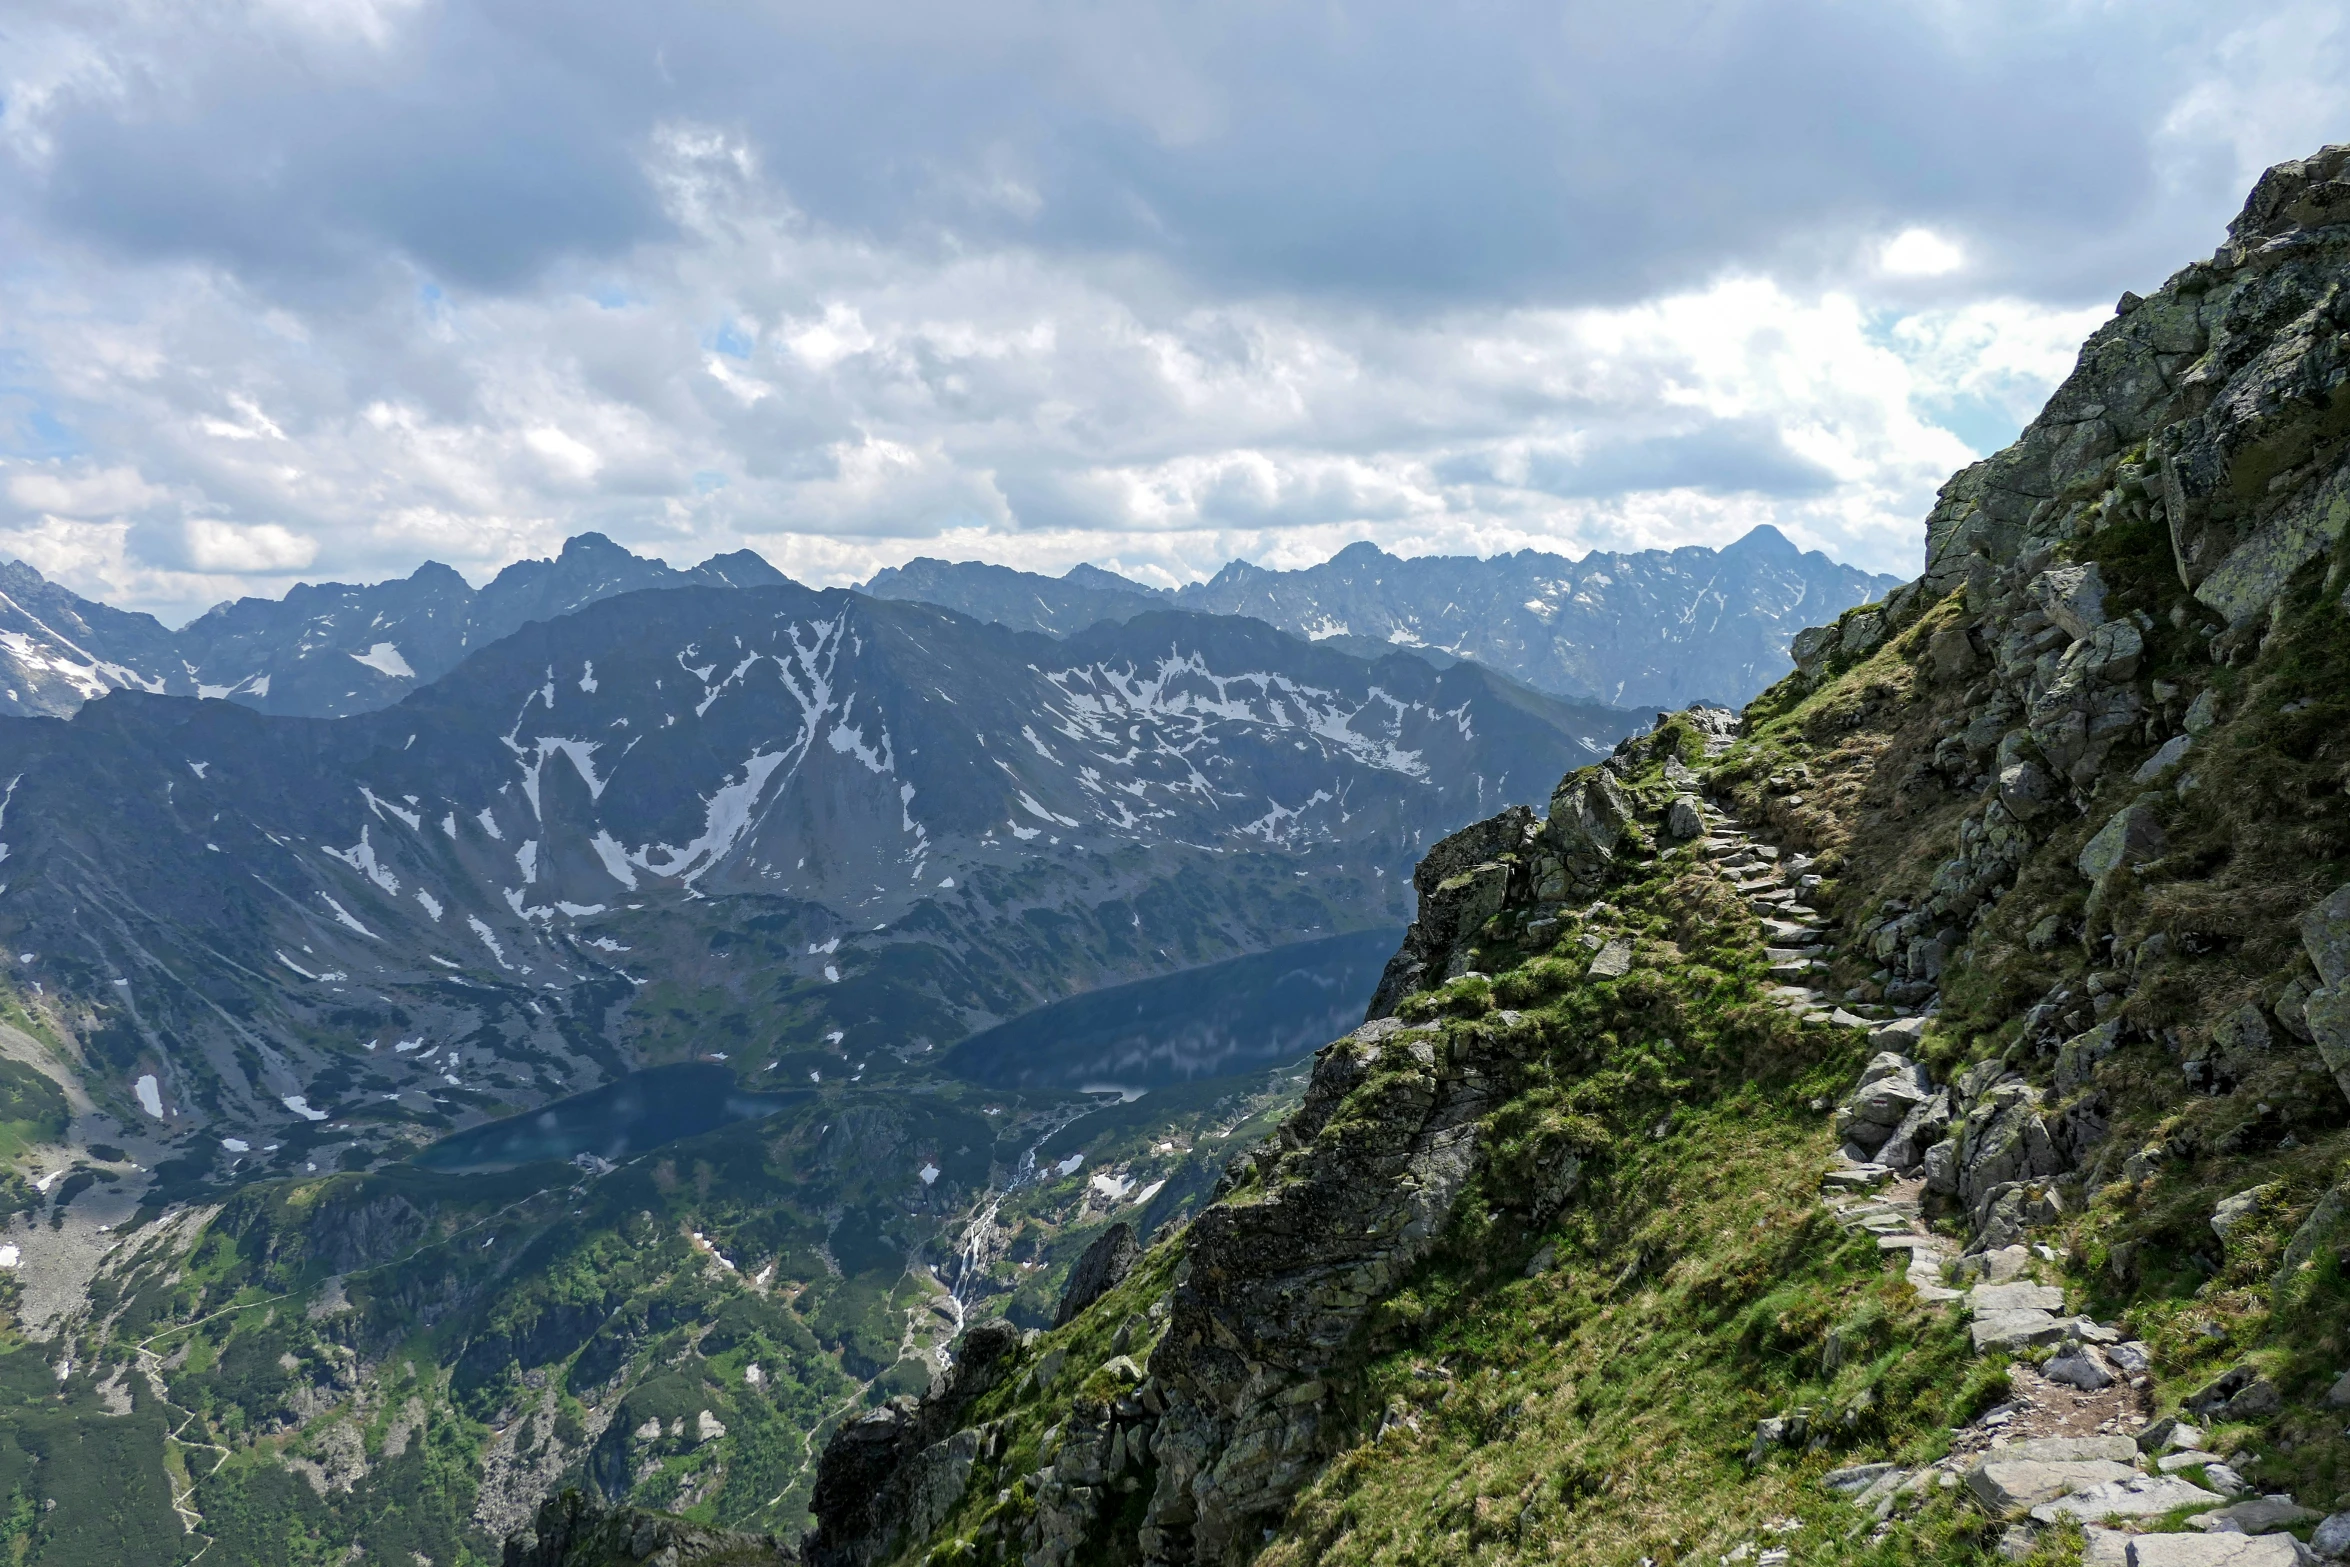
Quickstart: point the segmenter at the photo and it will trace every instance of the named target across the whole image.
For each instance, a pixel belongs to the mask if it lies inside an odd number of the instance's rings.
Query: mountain
[[[785,586],[628,592],[523,628],[396,706],[340,720],[275,718],[237,704],[119,692],[65,720],[0,719],[9,775],[0,842],[0,940],[55,1003],[84,1009],[91,1093],[193,1149],[185,1178],[212,1170],[219,1137],[278,1141],[281,1165],[324,1136],[315,1119],[331,1108],[368,1147],[398,1151],[418,1129],[528,1104],[643,1060],[755,1053],[791,1082],[854,1057],[917,1055],[1069,991],[1394,919],[1411,860],[1453,824],[1541,791],[1565,762],[1604,753],[1628,715],[1549,699],[1474,666],[1352,659],[1247,621],[1164,611],[1058,640],[983,625],[933,607]],[[461,1051],[469,1070],[445,1071],[437,1050]]]
[[[2350,1556],[2343,1301],[2350,1296],[2350,725],[2350,146],[2264,174],[2217,253],[2121,305],[2016,444],[1951,478],[1927,522],[1926,574],[1792,639],[1798,667],[1737,714],[1691,709],[1561,780],[1546,817],[1510,809],[1436,843],[1415,870],[1416,919],[1364,1024],[1324,1047],[1289,1119],[1233,1161],[1189,1222],[1090,1248],[1048,1332],[971,1327],[941,1376],[833,1431],[798,1560],[1176,1564],[1617,1561],[2307,1563]],[[515,1546],[559,1567],[565,1504]],[[625,1507],[595,1524],[612,1533],[658,1521]]]
[[[1058,633],[1102,619],[1127,619],[1155,604],[1257,618],[1304,637],[1387,644],[1475,660],[1548,692],[1629,707],[1679,707],[1695,701],[1741,703],[1783,674],[1793,632],[1833,612],[1880,597],[1900,580],[1837,564],[1818,552],[1800,552],[1775,529],[1763,524],[1728,547],[1592,553],[1579,560],[1529,550],[1500,556],[1399,559],[1364,541],[1318,566],[1285,572],[1233,561],[1211,580],[1166,593],[1085,565],[1058,579],[996,566],[922,559],[878,574],[861,589],[874,596],[932,602],[1020,628]]]
[[[174,634],[153,619],[93,603],[47,581],[23,562],[0,564],[0,716],[66,715],[108,689],[219,697],[265,712],[332,718],[383,707],[452,669],[470,652],[507,636],[529,621],[551,619],[618,593],[672,585],[771,586],[786,579],[749,550],[719,556],[688,572],[637,556],[592,532],[569,539],[556,559],[516,562],[477,593],[450,567],[428,561],[407,578],[368,585],[298,584],[281,600],[248,598],[218,605]]]
[[[876,598],[937,604],[984,621],[1055,636],[1070,634],[1103,621],[1123,621],[1172,606],[1170,596],[1094,567],[1081,565],[1059,579],[982,562],[953,563],[925,557],[878,572],[858,590]]]
[[[890,1023],[863,1074],[762,1074],[711,1059],[616,1081],[613,1096],[699,1098],[671,1140],[556,1163],[577,1099],[474,1136],[458,1160],[298,1169],[171,1203],[150,1137],[92,1142],[111,1034],[184,968],[182,1012],[222,1018],[223,1082],[301,1050],[366,1054],[365,956],[404,940],[416,875],[475,908],[521,880],[506,962],[443,971],[460,1005],[505,1002],[450,1076],[544,1028],[592,1056],[577,974],[600,953],[629,1009],[677,1008],[676,1041],[713,1058],[847,981],[691,1011],[827,927],[757,890],[802,843],[847,845],[809,884],[837,904],[866,888],[935,954],[921,971],[1038,990],[1171,906],[1286,930],[1351,898],[1333,873],[1357,808],[1397,845],[1446,767],[1456,813],[1548,711],[1478,666],[1354,661],[1251,622],[1145,615],[1057,642],[918,606],[787,589],[630,594],[516,635],[390,712],[327,724],[129,693],[0,732],[28,765],[0,828],[27,856],[42,951],[0,986],[0,1125],[14,1154],[0,1366],[0,1528],[25,1562],[487,1559],[556,1567],[634,1560],[1147,1567],[1682,1561],[2283,1567],[2350,1554],[2344,1304],[2350,1290],[2350,196],[2350,146],[2264,174],[2217,253],[2121,305],[2016,444],[1951,478],[1926,522],[1926,573],[1791,638],[1797,667],[1743,708],[1674,711],[1527,803],[1514,759],[1499,810],[1414,846],[1407,931],[1362,1022],[1299,1064],[1204,1083],[1027,1089],[1017,1039],[989,1040],[976,1082]],[[312,909],[346,997],[290,1024],[237,978],[241,952],[294,938],[279,909]],[[1303,813],[1315,844],[1263,849],[1223,790],[1308,738],[1340,797]],[[1157,984],[1058,1012],[1056,1067],[1130,1058],[1151,1009],[1190,1010]],[[659,927],[554,910],[512,849],[523,828],[548,886],[619,863]],[[1147,871],[1173,853],[1224,878],[1094,906],[1063,893],[1103,861]],[[253,758],[227,799],[178,792],[223,735]],[[818,722],[769,697],[795,752],[746,711],[770,682],[823,696]],[[212,875],[183,818],[245,862],[182,905],[175,879]],[[446,801],[500,825],[491,846],[434,824]],[[884,934],[832,914],[844,966]],[[938,867],[986,882],[987,897],[938,901]],[[1461,710],[1404,682],[1488,682]],[[1213,1003],[1238,969],[1199,969],[1189,986]],[[740,786],[774,743],[773,792]]]

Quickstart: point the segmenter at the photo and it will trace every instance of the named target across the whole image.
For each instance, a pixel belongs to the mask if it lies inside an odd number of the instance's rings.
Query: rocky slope
[[[1204,1564],[1472,1560],[2296,1562],[2350,1553],[2350,1131],[2350,799],[2350,314],[2350,149],[2332,149],[2264,176],[2217,255],[2123,306],[2016,446],[1952,480],[1930,520],[1927,574],[1797,641],[1799,668],[1731,723],[1694,711],[1561,782],[1546,819],[1508,811],[1437,844],[1415,877],[1419,917],[1365,1026],[1321,1051],[1298,1113],[1226,1171],[1217,1199],[1066,1325],[987,1351],[985,1383],[902,1400],[834,1439],[823,1473],[861,1476],[850,1508],[819,1478],[816,1559]]]
[[[921,560],[879,574],[861,590],[880,597],[921,599],[1025,629],[1061,632],[1105,618],[1126,619],[1157,604],[1257,618],[1302,636],[1413,648],[1474,660],[1548,692],[1629,707],[1679,707],[1695,701],[1741,703],[1779,677],[1796,630],[1887,592],[1897,583],[1798,549],[1765,525],[1727,547],[1592,553],[1578,560],[1528,550],[1491,558],[1431,557],[1405,561],[1359,542],[1319,566],[1284,572],[1234,561],[1213,579],[1166,594],[1088,566],[1057,579],[980,564]]]
[[[536,620],[550,620],[617,593],[676,586],[765,587],[786,579],[748,550],[717,557],[687,572],[633,554],[592,532],[569,539],[556,559],[516,562],[477,592],[450,567],[429,561],[407,578],[368,585],[299,584],[281,600],[248,598],[220,604],[174,633],[152,618],[81,599],[19,561],[0,562],[0,716],[65,716],[109,690],[217,697],[272,714],[332,717],[380,709],[438,678],[468,656]]]

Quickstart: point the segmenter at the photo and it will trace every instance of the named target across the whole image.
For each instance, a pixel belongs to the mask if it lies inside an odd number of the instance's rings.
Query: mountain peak
[[[1765,523],[1757,525],[1718,552],[1724,556],[1736,556],[1787,562],[1799,561],[1804,553],[1774,525]]]

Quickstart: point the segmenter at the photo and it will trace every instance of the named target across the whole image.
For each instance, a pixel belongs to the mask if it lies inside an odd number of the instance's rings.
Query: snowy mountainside
[[[1508,802],[1540,799],[1561,770],[1606,752],[1625,715],[1547,699],[1472,666],[1351,658],[1250,622],[1163,611],[1057,642],[917,605],[786,586],[631,593],[522,629],[395,707],[340,720],[271,717],[228,702],[117,693],[67,720],[0,720],[9,801],[0,814],[0,932],[19,982],[80,1016],[93,1090],[139,1121],[136,1085],[152,1076],[164,1135],[196,1122],[280,1137],[325,1110],[345,1132],[383,1145],[574,1090],[641,1060],[740,1051],[774,1061],[779,1080],[924,1050],[1073,990],[1394,919],[1425,843]]]
[[[551,619],[620,592],[681,585],[769,586],[785,579],[748,550],[715,558],[688,572],[635,555],[598,534],[569,539],[555,559],[516,562],[478,592],[448,566],[428,561],[408,577],[371,584],[297,584],[283,599],[245,598],[219,605],[175,632],[149,617],[82,599],[21,562],[0,563],[0,714],[64,716],[108,689],[135,689],[157,694],[221,697],[269,713],[338,717],[389,705],[529,621]]]

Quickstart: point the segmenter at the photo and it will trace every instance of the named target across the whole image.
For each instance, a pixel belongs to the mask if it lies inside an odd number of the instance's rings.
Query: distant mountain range
[[[1059,634],[1093,623],[1170,607],[1257,618],[1303,637],[1417,649],[1477,661],[1547,692],[1624,707],[1679,708],[1697,700],[1740,705],[1786,673],[1794,632],[1889,592],[1901,579],[1865,572],[1797,547],[1767,524],[1720,550],[1699,547],[1566,557],[1531,551],[1498,556],[1399,558],[1359,542],[1319,566],[1281,572],[1234,560],[1209,581],[1167,592],[1082,564],[1060,579],[983,564],[920,559],[877,574],[862,590],[873,596],[935,603],[1017,628]]]
[[[221,604],[174,633],[149,615],[123,611],[79,597],[17,560],[0,564],[0,715],[63,715],[109,690],[133,689],[155,694],[223,697],[263,712],[320,717],[342,716],[386,707],[532,620],[549,620],[620,592],[674,586],[770,587],[787,579],[749,550],[719,556],[688,572],[637,555],[592,532],[569,539],[556,559],[517,562],[477,592],[453,568],[429,561],[408,577],[369,585],[300,584],[280,600],[247,598]]]

